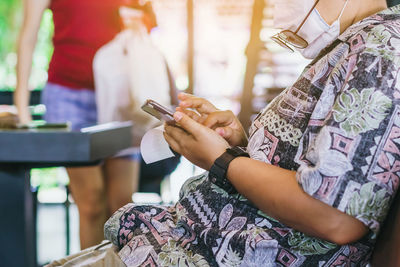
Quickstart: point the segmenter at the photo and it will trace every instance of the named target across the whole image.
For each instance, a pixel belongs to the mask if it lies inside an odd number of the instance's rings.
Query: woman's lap
[[[180,193],[180,199],[176,205],[171,207],[153,206],[137,206],[130,204],[122,208],[109,219],[105,226],[105,236],[120,248],[119,255],[127,265],[139,266],[143,263],[153,263],[157,265],[174,265],[176,260],[190,264],[209,266],[218,266],[239,263],[243,266],[315,266],[329,258],[340,258],[342,254],[348,257],[367,258],[368,250],[357,244],[339,246],[329,242],[308,236],[284,225],[260,211],[241,195],[237,194],[230,195],[210,182],[206,173],[188,180],[183,186]]]
[[[174,260],[178,259],[187,263],[201,264],[206,263],[211,266],[216,266],[227,260],[236,251],[242,251],[241,257],[249,263],[254,263],[255,247],[262,247],[263,254],[276,254],[278,250],[278,242],[271,237],[266,226],[270,225],[266,218],[258,220],[258,226],[247,222],[249,218],[257,216],[257,209],[250,205],[248,201],[243,198],[239,200],[240,195],[230,195],[215,186],[211,185],[206,175],[201,175],[188,180],[182,188],[180,201],[174,206],[169,207],[155,206],[137,206],[130,204],[122,208],[111,217],[105,226],[105,237],[121,248],[119,255],[126,264],[137,265],[138,261],[147,262],[156,262],[168,265],[173,264]],[[209,191],[206,197],[204,189]],[[253,246],[253,250],[248,248]],[[275,256],[270,258],[275,260]]]

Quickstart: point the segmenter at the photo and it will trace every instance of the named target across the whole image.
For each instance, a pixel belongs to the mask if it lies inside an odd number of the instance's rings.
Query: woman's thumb
[[[229,127],[219,127],[214,130],[221,136],[226,139],[229,139],[231,137],[232,133],[232,129]]]
[[[178,111],[176,113],[175,111],[173,118],[174,116],[175,121],[179,124],[180,127],[184,129],[188,132],[190,133],[194,132],[199,129],[200,124],[199,124],[188,116],[182,112]]]

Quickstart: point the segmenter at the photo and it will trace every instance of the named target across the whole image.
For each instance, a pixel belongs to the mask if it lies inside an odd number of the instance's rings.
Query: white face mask
[[[349,0],[347,0],[337,20],[330,25],[323,19],[315,7],[297,34],[308,42],[309,45],[303,49],[297,49],[305,58],[314,59],[321,51],[321,50],[328,46],[340,36],[340,20]],[[290,30],[294,32],[301,23],[304,18],[314,5],[316,0],[275,0],[274,21],[274,27],[284,29]]]

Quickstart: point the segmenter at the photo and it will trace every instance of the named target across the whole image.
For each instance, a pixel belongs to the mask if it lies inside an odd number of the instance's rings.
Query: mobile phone
[[[68,129],[70,126],[70,124],[66,122],[64,123],[48,123],[40,124],[35,127],[38,129]]]
[[[140,107],[146,112],[160,120],[166,121],[166,122],[171,124],[175,124],[175,121],[173,117],[174,112],[170,109],[160,104],[153,100],[149,99]]]

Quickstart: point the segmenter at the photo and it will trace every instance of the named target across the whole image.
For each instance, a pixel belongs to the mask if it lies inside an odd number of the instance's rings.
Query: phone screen
[[[160,104],[153,100],[147,100],[143,106],[142,107],[143,110],[153,116],[160,120],[163,120],[169,123],[175,123],[175,121],[173,117],[174,112],[170,109]]]

